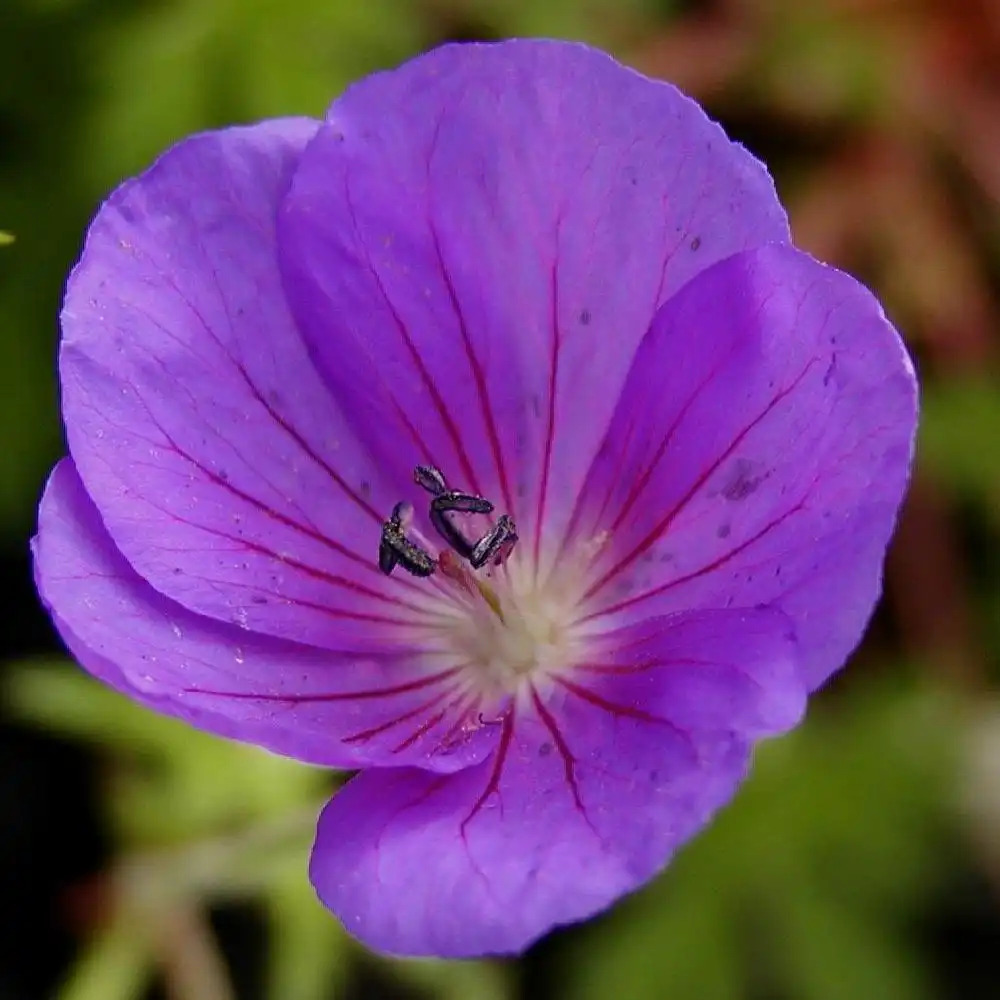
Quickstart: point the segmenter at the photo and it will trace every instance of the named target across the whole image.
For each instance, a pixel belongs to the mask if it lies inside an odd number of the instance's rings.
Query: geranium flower
[[[88,671],[149,707],[310,762],[359,771],[320,818],[310,873],[320,897],[361,940],[390,953],[453,955],[517,952],[554,926],[588,917],[648,880],[737,790],[756,740],[796,725],[808,694],[837,670],[858,641],[878,594],[882,560],[907,478],[915,421],[915,376],[899,339],[866,288],[791,247],[784,215],[764,168],[681,94],[580,45],[529,41],[446,47],[353,86],[320,122],[289,118],[187,138],[111,195],[96,217],[66,293],[60,366],[69,457],[56,467],[42,502],[35,548],[39,589],[69,649]]]

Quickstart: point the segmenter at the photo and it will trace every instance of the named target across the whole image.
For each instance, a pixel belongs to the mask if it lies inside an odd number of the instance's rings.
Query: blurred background
[[[0,552],[4,601],[0,715],[0,1000],[355,1000],[361,998],[629,1000],[988,1000],[1000,995],[1000,194],[1000,5],[994,0],[227,0],[0,0],[0,231],[0,298]],[[550,936],[518,963],[393,962],[365,954],[313,900],[305,869],[313,819],[335,777],[199,734],[141,711],[83,676],[66,661],[33,593],[27,547],[42,480],[62,449],[53,366],[61,288],[89,219],[106,192],[174,140],[194,130],[273,115],[321,112],[347,81],[449,39],[490,39],[514,34],[582,38],[684,88],[771,167],[800,245],[870,283],[905,334],[923,377],[923,419],[916,477],[890,557],[885,601],[851,666],[817,699],[803,729],[760,750],[755,775],[735,803],[656,883],[600,920]]]

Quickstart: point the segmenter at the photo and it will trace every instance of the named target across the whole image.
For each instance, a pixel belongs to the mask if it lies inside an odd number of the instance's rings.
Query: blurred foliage
[[[995,451],[1000,430],[1000,393],[996,384],[980,374],[930,385],[924,394],[920,449],[924,461],[942,483],[973,502],[982,504],[984,511],[994,517],[995,523],[1000,529],[1000,462],[989,460]]]
[[[349,81],[446,39],[541,34],[580,38],[604,46],[645,72],[672,80],[700,100],[774,171],[800,245],[871,283],[907,336],[922,376],[923,416],[915,480],[888,567],[887,600],[852,670],[817,704],[803,730],[761,750],[753,778],[735,804],[650,887],[600,921],[559,938],[554,953],[556,992],[575,1000],[669,997],[684,1000],[920,1000],[971,993],[948,989],[916,929],[969,871],[1000,893],[1000,738],[970,750],[970,707],[993,704],[1000,665],[1000,81],[1000,5],[986,0],[547,0],[0,0],[0,542],[22,549],[42,479],[61,450],[54,363],[61,289],[93,210],[107,190],[187,132],[271,115],[318,114]],[[143,996],[154,977],[174,996],[227,1000],[235,989],[209,922],[210,909],[235,902],[252,907],[267,928],[267,997],[298,1000],[344,995],[365,969],[414,996],[500,1000],[517,992],[516,970],[499,964],[394,962],[365,956],[314,900],[304,872],[313,821],[333,781],[320,771],[204,736],[144,712],[55,661],[11,666],[6,689],[11,712],[101,755],[106,822],[116,848],[111,867],[71,896],[81,915],[81,948],[59,1000],[126,1000]]]
[[[929,898],[948,866],[948,789],[956,755],[957,707],[938,690],[899,691],[871,684],[859,687],[836,713],[818,713],[805,728],[760,749],[750,781],[712,827],[679,854],[668,874],[579,941],[579,954],[574,956],[570,1000],[603,1000],[617,990],[632,1000],[696,996],[701,1000],[733,1000],[758,995],[795,997],[804,1000],[852,1000],[881,997],[897,1000],[926,1000],[935,994],[905,918]]]
[[[108,823],[117,844],[115,865],[82,893],[82,904],[89,926],[89,940],[59,995],[60,1000],[132,1000],[159,974],[172,995],[190,1000],[221,1000],[233,996],[225,964],[208,922],[208,907],[250,901],[265,914],[270,933],[265,975],[268,1000],[323,1000],[344,983],[359,960],[377,965],[388,979],[400,981],[421,995],[449,1000],[502,1000],[510,995],[504,970],[488,963],[457,963],[377,959],[363,953],[315,898],[305,873],[318,811],[335,786],[328,773],[253,748],[207,736],[167,717],[155,716],[65,664],[38,662],[11,670],[5,693],[14,716],[92,745],[105,758]]]
[[[578,938],[571,952],[568,1000],[603,1000],[620,990],[632,1000],[669,996],[737,1000],[764,986],[803,1000],[852,1000],[869,997],[928,1000],[935,994],[905,925],[905,915],[928,900],[947,874],[954,838],[948,785],[954,769],[961,715],[957,700],[936,689],[870,683],[858,687],[835,712],[817,712],[807,727],[760,750],[753,775],[735,802],[704,835],[682,851],[666,876]],[[269,999],[321,1000],[347,981],[361,952],[314,899],[305,875],[313,823],[331,783],[325,772],[199,733],[148,712],[64,665],[38,663],[19,667],[8,677],[7,696],[15,716],[95,746],[106,760],[108,822],[118,844],[116,865],[86,892],[93,920],[89,942],[59,995],[61,1000],[125,1000],[138,996],[157,968],[181,996],[196,1000],[230,996],[224,963],[206,920],[208,906],[247,900],[265,911],[270,930],[267,975]],[[363,960],[427,996],[460,1000],[501,1000],[512,995],[506,970],[493,964],[401,961],[368,956]]]

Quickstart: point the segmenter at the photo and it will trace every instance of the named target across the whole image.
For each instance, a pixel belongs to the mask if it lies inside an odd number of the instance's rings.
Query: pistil
[[[440,556],[438,562],[438,567],[442,575],[456,583],[475,600],[477,593],[501,622],[505,622],[502,606],[499,598],[491,586],[483,579],[474,573],[449,550],[445,550]]]

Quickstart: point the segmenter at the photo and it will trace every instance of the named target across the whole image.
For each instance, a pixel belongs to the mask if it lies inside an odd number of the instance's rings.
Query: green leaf
[[[269,117],[301,114],[320,117],[330,102],[349,82],[374,70],[397,64],[425,44],[424,24],[412,7],[389,0],[296,0],[217,0],[209,5],[197,0],[169,0],[154,7],[146,7],[109,28],[101,40],[99,64],[105,73],[104,99],[95,110],[91,131],[96,140],[87,161],[97,190],[145,167],[168,145],[195,131]],[[141,87],[121,87],[123,80],[142,80]]]
[[[570,1000],[606,1000],[617,996],[634,1000],[661,1000],[665,997],[694,998],[701,1000],[742,1000],[742,971],[726,910],[729,904],[717,893],[718,885],[705,885],[700,892],[684,892],[685,906],[647,906],[637,903],[626,920],[607,920],[586,933],[581,950],[573,960],[567,994]]]
[[[13,714],[67,737],[86,740],[115,755],[107,804],[114,825],[125,843],[145,845],[181,842],[261,817],[278,816],[317,803],[331,784],[330,773],[251,746],[221,739],[146,709],[62,661],[39,661],[10,667],[4,690]]]
[[[513,3],[508,0],[467,0],[464,6],[472,14],[481,19],[497,36],[536,37],[555,37],[585,41],[607,47],[614,39],[628,37],[642,26],[649,30],[643,19],[656,9],[656,0],[550,0],[544,3],[523,2]]]
[[[581,936],[568,997],[572,1000],[597,1000],[617,993],[642,1000],[668,996],[737,1000],[750,994],[797,996],[807,1000],[852,1000],[856,997],[898,996],[904,1000],[925,1000],[928,980],[916,942],[907,940],[904,918],[930,896],[946,863],[946,792],[954,770],[958,717],[950,700],[936,690],[903,691],[866,685],[828,711],[820,707],[800,730],[758,749],[751,779],[706,831],[681,850],[661,879],[614,911],[599,930]]]
[[[438,1000],[508,1000],[512,995],[512,985],[506,969],[500,963],[483,961],[471,962],[459,962],[434,960],[392,959],[370,956],[369,960],[378,963],[385,973],[400,982],[419,989],[424,995],[431,996]]]
[[[19,547],[34,525],[35,505],[46,473],[62,450],[55,376],[55,346],[59,310],[66,273],[79,247],[88,201],[81,187],[81,164],[86,155],[84,125],[89,88],[87,51],[93,25],[102,15],[91,2],[89,16],[72,9],[75,0],[0,0],[0,118],[4,123],[4,140],[0,145],[0,203],[6,235],[17,234],[17,244],[0,252],[0,441],[0,540]]]
[[[789,893],[773,908],[779,917],[773,928],[773,940],[781,942],[781,980],[789,994],[801,1000],[857,1000],[861,998],[891,998],[895,1000],[930,1000],[937,994],[929,977],[917,959],[914,943],[907,942],[901,929],[860,907],[806,891]]]
[[[991,458],[995,455],[997,431],[1000,426],[1000,381],[982,377],[927,384],[923,389],[921,426],[918,452],[928,470],[942,482],[960,489],[971,497],[979,499],[995,510],[997,497],[1000,492],[1000,465]]]
[[[777,104],[806,117],[841,116],[869,118],[883,106],[888,89],[887,63],[882,42],[870,32],[853,25],[845,19],[799,9],[794,17],[777,19],[771,38],[773,47],[765,56],[757,75],[757,86],[770,92],[762,99],[771,104]]]
[[[324,1000],[328,997],[341,995],[350,970],[352,950],[340,925],[318,901],[301,866],[284,878],[277,878],[264,895],[269,928],[268,963],[266,995],[273,1000]]]
[[[95,938],[86,945],[57,994],[57,1000],[133,1000],[142,995],[152,977],[152,960],[145,935],[137,930],[135,922],[124,912],[120,912],[111,923],[100,931]]]

